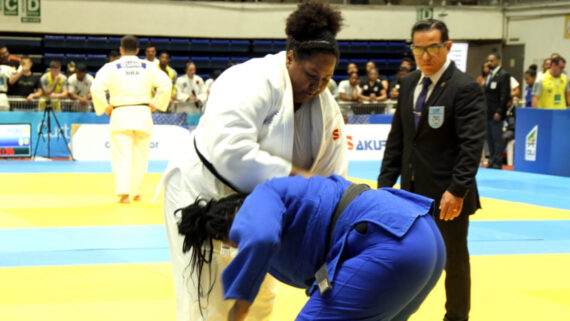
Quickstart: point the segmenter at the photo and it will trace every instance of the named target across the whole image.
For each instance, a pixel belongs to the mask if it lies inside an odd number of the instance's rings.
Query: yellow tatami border
[[[0,228],[17,228],[50,227],[129,225],[157,225],[164,224],[162,208],[163,196],[161,191],[155,203],[153,201],[155,192],[161,178],[161,174],[148,174],[145,179],[141,202],[133,202],[129,204],[118,204],[114,191],[114,179],[112,174],[88,174],[66,173],[64,174],[0,174],[0,205]],[[483,209],[471,216],[471,220],[547,220],[570,219],[570,211],[492,199],[482,198]],[[351,179],[359,183],[363,182],[375,187],[375,182],[369,180]]]
[[[168,262],[147,264],[123,264],[0,268],[0,314],[2,320],[21,321],[100,321],[123,321],[127,320],[146,321],[175,321],[175,308],[171,266]],[[472,258],[472,305],[471,320],[500,321],[508,320],[527,321],[567,321],[570,314],[570,254],[556,255],[541,255],[477,256]],[[279,283],[277,297],[272,321],[292,321],[306,301],[305,292]],[[420,309],[410,320],[414,321],[441,320],[443,316],[444,294],[442,277]]]

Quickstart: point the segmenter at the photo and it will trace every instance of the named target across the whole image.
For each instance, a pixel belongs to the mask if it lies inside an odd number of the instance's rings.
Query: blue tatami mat
[[[476,177],[478,185],[479,192],[482,197],[542,206],[570,210],[570,177],[565,177],[530,173],[514,171],[479,168],[478,173]],[[351,177],[376,181],[380,170],[381,165],[381,161],[349,161],[348,176]]]
[[[170,262],[165,227],[161,225],[150,226],[111,226],[95,227],[12,229],[0,229],[0,267],[97,264]],[[560,221],[475,221],[470,223],[469,247],[471,255],[549,254],[570,253],[570,220]]]

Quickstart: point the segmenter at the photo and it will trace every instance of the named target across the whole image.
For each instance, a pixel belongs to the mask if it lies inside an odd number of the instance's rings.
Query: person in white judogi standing
[[[212,85],[206,110],[189,141],[182,142],[178,159],[170,161],[163,179],[165,184],[164,213],[174,275],[178,321],[227,321],[229,313],[243,308],[224,298],[221,282],[221,272],[231,262],[237,251],[223,246],[222,242],[214,241],[211,253],[209,247],[202,253],[183,253],[184,237],[178,233],[179,215],[175,211],[196,201],[198,196],[206,200],[221,198],[237,190],[250,193],[255,186],[273,177],[347,174],[348,151],[343,119],[337,103],[327,88],[339,58],[339,51],[335,36],[339,30],[342,19],[340,11],[324,3],[308,2],[299,5],[298,9],[289,16],[287,23],[288,42],[286,51],[251,60],[232,67],[222,73]],[[263,283],[260,291],[249,311],[247,321],[266,321],[270,319],[276,294],[276,280],[268,275]],[[211,262],[204,270],[211,268],[211,273],[200,273],[189,267],[193,255],[208,255],[213,254]],[[208,299],[200,298],[198,293],[209,293]]]
[[[177,103],[176,112],[178,113],[183,112],[196,114],[203,112],[202,108],[206,101],[208,94],[208,89],[205,85],[204,80],[198,75],[196,75],[196,65],[192,62],[187,62],[185,70],[185,74],[177,78],[176,83],[175,82],[177,97]]]
[[[168,107],[172,86],[171,82],[167,75],[153,64],[140,59],[136,56],[139,50],[139,43],[137,38],[133,36],[126,36],[121,39],[121,59],[105,64],[97,73],[91,88],[91,93],[95,110],[98,115],[105,113],[110,117],[111,139],[111,161],[116,180],[116,192],[121,203],[130,203],[130,195],[135,200],[140,200],[141,187],[143,179],[146,173],[150,146],[150,136],[153,122],[151,113],[157,109],[163,111]],[[107,98],[106,91],[110,93],[110,102]],[[151,98],[151,93],[156,89],[155,95]]]

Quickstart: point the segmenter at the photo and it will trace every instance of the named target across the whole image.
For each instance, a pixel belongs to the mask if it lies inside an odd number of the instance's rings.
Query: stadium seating
[[[209,68],[212,69],[226,69],[229,65],[230,67],[230,58],[228,57],[210,57],[210,63]]]
[[[44,47],[49,48],[66,48],[65,38],[64,36],[56,35],[45,35],[44,38]]]
[[[175,69],[178,70],[184,70],[187,62],[190,61],[190,57],[188,56],[181,56],[171,55],[170,58],[170,66]]]
[[[156,46],[158,52],[167,51],[171,57],[170,65],[180,74],[184,72],[184,67],[189,60],[194,61],[199,73],[208,74],[217,69],[224,69],[230,65],[244,62],[254,57],[259,57],[271,53],[275,53],[286,49],[287,42],[282,39],[203,39],[159,37],[144,37],[139,37],[140,47],[139,55],[144,58],[144,48],[149,41]],[[45,35],[40,37],[36,35],[22,36],[0,36],[0,42],[14,48],[13,53],[18,54],[26,53],[34,56],[35,69],[44,71],[51,60],[58,60],[64,65],[70,61],[85,62],[91,72],[97,71],[108,60],[107,56],[110,50],[119,50],[121,36],[83,35]],[[335,71],[335,79],[345,79],[346,66],[349,61],[355,62],[359,66],[360,75],[364,74],[366,62],[372,60],[377,66],[381,74],[385,76],[391,76],[396,72],[403,56],[410,55],[406,42],[402,41],[378,41],[374,40],[362,41],[344,41],[338,41],[341,57]]]
[[[227,40],[212,39],[211,41],[210,39],[210,51],[213,52],[231,52],[230,42],[231,41]]]
[[[192,51],[209,52],[210,50],[210,41],[205,39],[191,39],[190,42],[191,46],[190,50]]]
[[[84,36],[66,36],[65,39],[65,48],[76,48],[81,49],[85,48],[86,44],[86,37]]]
[[[97,67],[92,69],[97,69],[106,63],[108,59],[106,55],[104,54],[87,54],[86,64],[88,68],[95,67]]]
[[[99,36],[88,36],[85,44],[85,48],[90,49],[95,49],[106,48],[107,44],[107,37]]]

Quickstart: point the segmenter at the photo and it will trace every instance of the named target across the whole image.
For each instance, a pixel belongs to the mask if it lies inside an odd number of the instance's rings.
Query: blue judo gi
[[[327,178],[317,176],[307,179],[299,176],[272,179],[260,185],[249,195],[236,215],[230,231],[230,239],[238,245],[238,254],[222,273],[222,280],[226,299],[239,299],[253,302],[267,271],[281,281],[292,286],[309,289],[310,298],[295,320],[406,320],[417,309],[439,279],[445,263],[445,249],[443,241],[431,215],[433,203],[431,199],[397,189],[368,190],[356,197],[340,216],[332,233],[329,253],[325,253],[327,235],[331,218],[337,204],[350,182],[339,176],[334,175]],[[315,273],[325,261],[333,289],[322,296],[316,289]],[[362,233],[354,229],[355,224],[368,222],[367,232]]]

